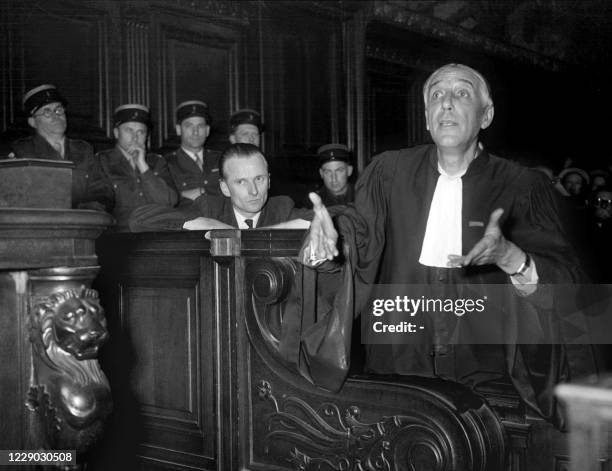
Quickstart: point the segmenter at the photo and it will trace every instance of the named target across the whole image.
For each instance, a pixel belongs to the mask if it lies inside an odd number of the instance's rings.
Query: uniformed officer
[[[72,208],[78,208],[104,210],[108,205],[112,197],[110,190],[104,187],[95,188],[90,185],[92,168],[94,164],[94,155],[92,146],[84,140],[71,139],[66,137],[67,121],[66,110],[67,102],[54,85],[44,84],[30,90],[23,96],[23,104],[24,110],[28,117],[27,122],[35,131],[33,135],[15,141],[12,145],[12,152],[8,157],[19,158],[29,158],[59,160],[71,160],[74,164],[72,183]]]
[[[172,207],[177,203],[177,195],[174,189],[165,159],[160,155],[146,152],[146,145],[148,133],[151,124],[149,110],[146,106],[139,104],[125,104],[116,108],[113,117],[114,127],[113,131],[116,142],[116,146],[112,149],[97,153],[99,169],[97,176],[111,183],[114,194],[114,202],[112,213],[116,220],[116,230],[121,231],[128,230],[127,222],[129,215],[135,208],[148,203],[157,203]]]
[[[240,109],[231,115],[229,121],[230,132],[229,137],[230,144],[241,143],[245,143],[252,144],[258,147],[260,146],[260,138],[264,128],[260,113],[251,109]]]
[[[351,163],[351,155],[347,146],[342,144],[327,144],[320,147],[317,152],[319,160],[319,173],[324,183],[316,192],[321,198],[325,206],[330,206],[342,204],[348,204],[354,200],[354,193],[352,184],[349,182],[349,178],[352,174],[353,170]]]
[[[170,153],[165,156],[174,185],[181,197],[193,200],[203,194],[220,195],[218,162],[220,156],[219,152],[203,148],[210,131],[210,116],[207,104],[201,101],[192,100],[183,102],[176,107],[176,133],[181,139],[181,145],[179,149]]]

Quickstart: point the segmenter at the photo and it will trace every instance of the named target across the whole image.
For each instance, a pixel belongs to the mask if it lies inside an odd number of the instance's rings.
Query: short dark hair
[[[260,148],[250,143],[235,143],[226,148],[222,154],[219,161],[220,178],[225,180],[225,175],[224,171],[225,163],[228,159],[237,157],[238,158],[249,158],[258,155],[262,156],[268,166],[268,162],[266,157]]]

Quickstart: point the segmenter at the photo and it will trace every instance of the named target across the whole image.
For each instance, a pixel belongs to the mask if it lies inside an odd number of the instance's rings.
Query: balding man
[[[355,276],[356,310],[366,317],[366,302],[373,286],[406,285],[434,285],[442,298],[457,295],[459,285],[508,284],[509,301],[501,307],[512,318],[539,326],[537,312],[542,313],[538,293],[542,284],[574,282],[580,275],[577,258],[562,234],[552,188],[543,175],[488,153],[478,138],[480,131],[490,126],[494,116],[494,107],[487,81],[475,70],[462,64],[448,64],[435,71],[427,80],[423,89],[426,123],[434,144],[384,153],[373,160],[357,182],[355,204],[342,214],[354,225],[356,237]],[[523,399],[548,418],[554,413],[551,384],[566,377],[567,371],[558,367],[564,360],[558,345],[453,345],[458,316],[450,314],[432,319],[434,330],[427,333],[431,340],[425,344],[411,344],[409,340],[366,345],[367,369],[379,373],[436,376],[473,384],[507,375],[513,379]],[[303,252],[305,265],[315,266],[325,260],[333,260],[338,254],[336,228],[316,194],[311,194],[316,213]],[[542,342],[552,342],[543,326]],[[531,374],[543,379],[531,382]],[[530,331],[537,340],[540,331]]]

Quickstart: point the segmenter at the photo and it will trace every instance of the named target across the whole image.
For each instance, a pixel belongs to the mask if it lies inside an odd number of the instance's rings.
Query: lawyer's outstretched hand
[[[313,203],[314,217],[311,223],[309,232],[305,244],[304,257],[303,264],[314,266],[325,260],[333,260],[339,253],[337,248],[338,234],[334,227],[332,219],[327,209],[322,202],[320,196],[315,193],[309,193],[309,199]]]
[[[484,235],[465,256],[455,255],[449,255],[449,267],[458,267],[472,265],[478,265],[495,264],[504,271],[509,274],[514,273],[525,259],[526,255],[521,249],[512,242],[506,239],[503,234],[499,223],[500,219],[503,214],[503,209],[497,208],[491,215],[487,226]]]

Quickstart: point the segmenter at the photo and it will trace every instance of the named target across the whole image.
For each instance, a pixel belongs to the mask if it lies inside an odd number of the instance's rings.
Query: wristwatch
[[[525,275],[525,274],[531,265],[531,258],[528,253],[525,253],[525,260],[519,267],[516,272],[510,275],[511,276]]]

